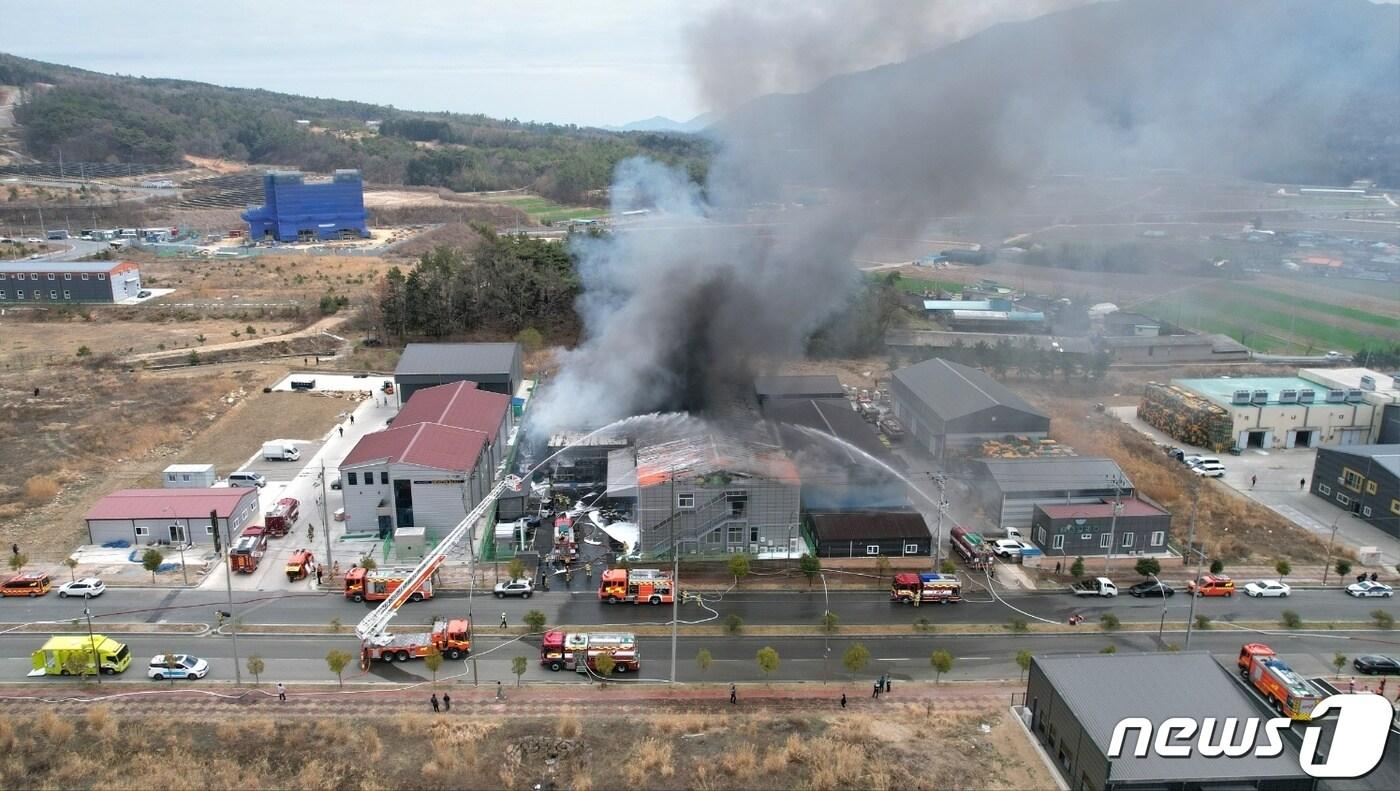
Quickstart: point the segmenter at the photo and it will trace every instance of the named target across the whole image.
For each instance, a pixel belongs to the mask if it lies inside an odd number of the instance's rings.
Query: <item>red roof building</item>
[[[171,543],[213,544],[216,525],[221,539],[235,536],[260,515],[258,490],[254,488],[216,487],[205,489],[129,489],[112,493],[98,501],[86,514],[90,543],[97,544],[124,541],[137,546],[155,543]],[[211,524],[210,513],[215,513],[217,525]]]
[[[386,463],[407,464],[434,469],[466,472],[475,468],[486,442],[486,435],[482,432],[436,423],[419,422],[409,425],[395,426],[363,436],[341,464],[342,470],[367,464]]]

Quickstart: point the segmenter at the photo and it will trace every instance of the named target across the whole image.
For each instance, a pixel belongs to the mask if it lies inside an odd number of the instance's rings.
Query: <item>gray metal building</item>
[[[1113,519],[1115,501],[1104,501],[1086,504],[1038,504],[1034,506],[1030,538],[1048,556],[1058,557],[1101,556],[1111,554],[1115,556],[1132,555],[1169,555],[1168,544],[1171,516],[1165,509],[1141,497],[1123,499],[1117,520]]]
[[[938,358],[933,359],[895,371],[890,384],[894,413],[907,429],[911,438],[925,448],[936,458],[945,458],[949,452],[958,453],[976,448],[985,440],[1014,435],[1041,438],[1049,433],[1050,418],[1037,410],[1012,391],[979,370]]]
[[[1119,493],[1125,500],[1134,496],[1133,484],[1113,460],[1106,458],[1084,457],[1038,459],[980,459],[973,466],[982,473],[976,486],[982,493],[987,514],[996,518],[1000,526],[1012,526],[1024,529],[1031,527],[1034,508],[1037,504],[1092,504],[1115,498]]]
[[[761,408],[770,401],[792,399],[846,399],[846,392],[835,375],[770,375],[757,377],[754,384],[756,398]]]
[[[523,379],[522,351],[518,343],[409,343],[405,349],[393,374],[399,402],[403,403],[418,390],[427,387],[465,381],[475,382],[481,390],[513,396]]]
[[[1170,717],[1215,718],[1218,724],[1230,717],[1241,723],[1250,718],[1268,719],[1273,713],[1254,698],[1208,652],[1035,656],[1030,667],[1025,703],[1033,735],[1057,767],[1069,788],[1117,791],[1313,791],[1318,783],[1301,771],[1297,749],[1285,738],[1283,752],[1273,757],[1247,756],[1206,758],[1194,750],[1189,757],[1161,757],[1149,748],[1141,758],[1134,753],[1142,728],[1129,729],[1120,757],[1109,758],[1115,727],[1126,718],[1145,718],[1157,729]],[[1256,745],[1263,746],[1268,738],[1262,726],[1255,733]]]
[[[86,519],[90,543],[97,544],[125,540],[136,546],[160,544],[182,544],[213,545],[216,528],[225,547],[247,526],[260,516],[258,489],[237,487],[195,489],[132,489],[117,491],[102,498],[88,512]],[[218,515],[215,524],[210,521],[211,511]]]
[[[815,548],[815,554],[820,557],[874,557],[882,555],[887,557],[930,556],[932,536],[924,517],[915,510],[899,511],[844,512],[838,513],[808,513],[807,520],[809,541]]]
[[[25,261],[0,262],[0,305],[31,305],[77,303],[113,303],[137,296],[141,289],[139,266],[131,262],[96,261],[90,262]]]
[[[1309,491],[1393,536],[1400,537],[1400,444],[1318,448]]]

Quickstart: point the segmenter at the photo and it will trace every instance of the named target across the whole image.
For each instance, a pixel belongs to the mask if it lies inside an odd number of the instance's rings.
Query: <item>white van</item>
[[[228,486],[251,488],[251,487],[262,488],[267,484],[264,475],[254,472],[240,471],[229,474],[225,482]]]
[[[262,456],[265,460],[286,461],[297,461],[300,457],[300,450],[291,442],[284,440],[275,440],[263,444]]]

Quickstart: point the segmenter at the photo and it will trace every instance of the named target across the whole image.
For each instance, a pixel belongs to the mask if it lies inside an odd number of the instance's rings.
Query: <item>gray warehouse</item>
[[[1400,444],[1366,445],[1318,449],[1310,484],[1311,493],[1323,498],[1394,537],[1400,537]]]
[[[1109,758],[1115,728],[1126,718],[1144,718],[1153,725],[1153,742],[1158,729],[1170,717],[1188,717],[1198,722],[1211,716],[1220,724],[1230,717],[1241,723],[1251,718],[1268,718],[1272,713],[1250,696],[1239,682],[1207,652],[1034,656],[1030,669],[1025,703],[1033,735],[1055,764],[1069,788],[1115,791],[1246,791],[1310,791],[1318,786],[1300,767],[1298,752],[1291,741],[1284,739],[1282,753],[1271,758],[1257,755],[1206,758],[1196,750],[1186,757],[1162,757],[1149,748],[1138,758],[1137,746],[1145,728],[1127,728],[1119,758]],[[1268,737],[1262,726],[1255,733],[1255,744],[1263,747]]]
[[[948,452],[964,452],[977,448],[983,441],[1014,435],[1043,439],[1049,432],[1050,418],[1034,408],[1015,393],[979,370],[938,358],[934,358],[894,372],[890,386],[894,413],[907,429],[911,438],[924,447],[936,458],[945,458]]]
[[[988,515],[996,518],[999,525],[1026,529],[1032,526],[1034,508],[1038,504],[1097,504],[1114,498],[1119,491],[1125,500],[1134,496],[1133,484],[1112,459],[1084,457],[1037,459],[981,459],[974,466],[982,470],[982,479],[975,485],[984,495],[984,507]]]
[[[394,381],[401,404],[407,401],[412,394],[421,388],[466,381],[475,382],[480,390],[514,396],[523,379],[522,351],[518,343],[411,343],[407,345],[395,370]]]
[[[90,262],[11,261],[0,263],[0,304],[113,303],[136,297],[141,290],[139,266],[131,262],[94,261]]]

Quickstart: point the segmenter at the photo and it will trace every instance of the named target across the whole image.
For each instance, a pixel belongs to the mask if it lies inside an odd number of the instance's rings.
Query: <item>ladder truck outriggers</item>
[[[596,662],[599,656],[606,654],[613,660],[613,673],[639,672],[640,668],[639,655],[634,634],[628,633],[567,633],[562,630],[550,630],[545,633],[541,641],[540,664],[552,671],[569,670],[582,674],[598,673]]]
[[[474,526],[507,488],[519,492],[523,483],[518,476],[511,475],[503,477],[451,531],[390,591],[384,601],[363,619],[356,627],[356,634],[362,643],[362,664],[367,670],[371,656],[377,654],[381,658],[393,647],[393,659],[400,660],[400,651],[407,650],[411,659],[414,650],[394,647],[404,635],[393,635],[387,631],[387,626],[402,605],[410,600],[411,592],[418,591],[425,582],[429,582],[444,561],[448,552],[471,533]],[[456,650],[459,658],[470,650],[471,624],[467,619],[455,619],[446,623],[443,630],[446,649],[439,648],[450,658]],[[417,635],[418,642],[411,642],[413,646],[422,645],[421,635]],[[430,643],[436,631],[428,633]],[[459,626],[454,633],[454,623]]]
[[[450,619],[436,618],[428,632],[385,634],[385,639],[375,642],[366,641],[362,646],[361,666],[366,670],[375,659],[386,662],[405,662],[414,658],[421,658],[435,652],[451,660],[462,659],[470,653],[471,643],[471,622],[467,619]]]
[[[675,589],[670,572],[657,569],[636,569],[614,568],[603,572],[598,593],[599,600],[612,604],[623,602],[630,602],[635,604],[648,603],[654,605],[674,603]]]

